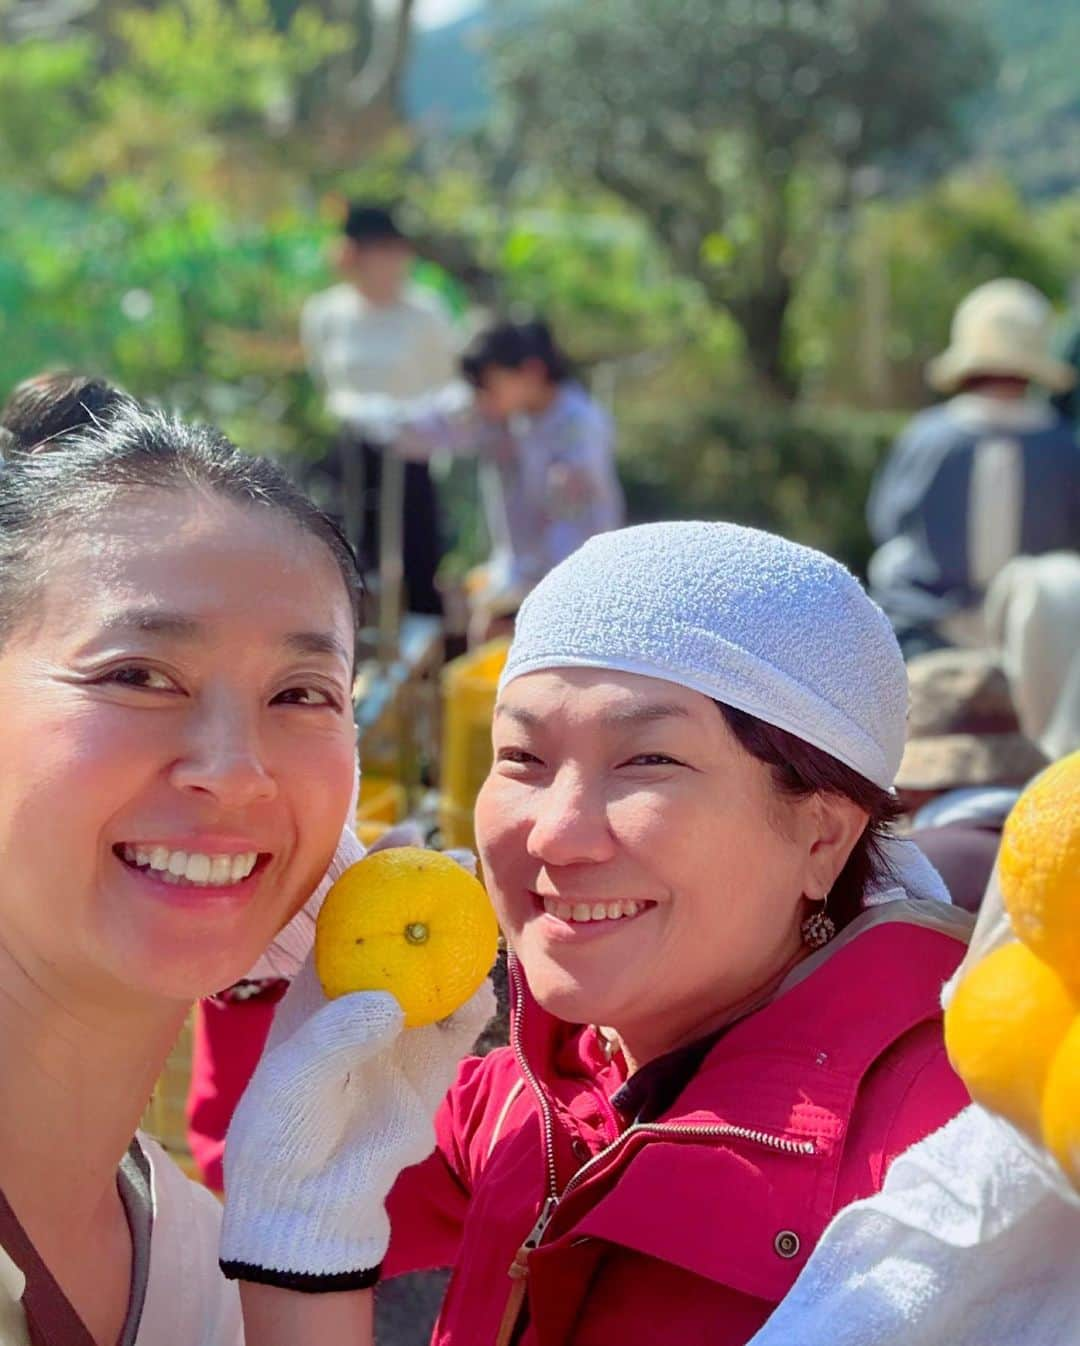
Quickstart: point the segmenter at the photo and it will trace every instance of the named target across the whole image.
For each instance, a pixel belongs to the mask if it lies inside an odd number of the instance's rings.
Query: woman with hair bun
[[[242,977],[303,902],[363,852],[346,824],[356,775],[351,687],[359,586],[354,560],[338,531],[271,463],[242,453],[217,432],[168,419],[110,392],[108,407],[0,465],[0,694],[4,703],[0,800],[0,1066],[6,1088],[0,1116],[0,1334],[5,1342],[65,1346],[238,1346],[241,1336],[239,1297],[217,1268],[220,1207],[208,1192],[186,1179],[156,1144],[137,1132],[139,1119],[191,1003]],[[428,1063],[445,1088],[465,1041]]]

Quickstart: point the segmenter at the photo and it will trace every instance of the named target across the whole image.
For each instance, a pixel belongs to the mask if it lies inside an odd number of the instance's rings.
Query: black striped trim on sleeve
[[[309,1294],[315,1294],[352,1291],[373,1288],[379,1280],[382,1268],[381,1263],[374,1268],[338,1273],[305,1273],[275,1270],[235,1261],[221,1261],[219,1265],[226,1278],[233,1280],[241,1280]]]

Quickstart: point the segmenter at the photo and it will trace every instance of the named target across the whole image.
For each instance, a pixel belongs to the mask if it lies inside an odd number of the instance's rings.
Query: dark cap
[[[357,243],[367,244],[397,241],[408,242],[407,238],[398,225],[391,210],[384,206],[352,202],[348,205],[343,228],[344,236]]]
[[[897,790],[942,790],[972,786],[1022,786],[1048,764],[1044,754],[1021,731],[1006,675],[994,658],[981,650],[948,649],[917,656],[908,665],[910,704],[907,745],[895,783]]]

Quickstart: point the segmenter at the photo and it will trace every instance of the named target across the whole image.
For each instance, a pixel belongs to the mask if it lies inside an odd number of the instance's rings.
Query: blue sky
[[[479,7],[479,0],[418,0],[416,14],[418,23],[426,27],[436,27],[452,22],[467,13]]]
[[[446,23],[451,23],[472,9],[479,9],[479,0],[417,0],[416,11],[416,20],[425,28],[437,28]]]

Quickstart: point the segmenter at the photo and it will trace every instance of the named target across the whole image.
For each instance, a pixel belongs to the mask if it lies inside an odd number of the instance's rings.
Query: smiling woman
[[[444,1346],[745,1345],[783,1298],[835,1212],[879,1188],[895,1156],[951,1118],[967,1101],[944,1053],[939,993],[959,961],[970,924],[914,847],[889,835],[890,787],[904,749],[906,669],[886,617],[832,559],[772,535],[718,523],[667,523],[596,536],[554,569],[523,603],[496,701],[493,765],[475,806],[485,880],[510,947],[512,1045],[464,1064],[436,1119],[437,1151],[402,1173],[366,1248],[368,1282],[333,1275],[339,1242],[319,1237],[319,1210],[355,1223],[388,1130],[360,1108],[379,1078],[373,1065],[350,1103],[343,1064],[335,1104],[340,1157],[334,1198],[315,1208],[305,1173],[287,1185],[291,1248],[240,1245],[276,1291],[259,1320],[259,1346],[356,1339],[345,1318],[350,1295],[293,1294],[369,1284],[387,1247],[388,1274],[424,1266],[454,1266],[435,1339]],[[326,1041],[333,1007],[314,1010],[307,1028]],[[290,1068],[297,1080],[316,1068],[298,1052]],[[252,1085],[265,1098],[273,1051]]]
[[[340,533],[270,463],[242,454],[215,431],[183,425],[119,398],[109,415],[0,468],[0,689],[4,770],[0,779],[0,1066],[6,1089],[0,1116],[0,1232],[34,1343],[217,1346],[240,1340],[238,1301],[217,1271],[217,1203],[183,1179],[150,1141],[132,1137],[159,1070],[191,1002],[242,976],[327,874],[361,852],[342,835],[356,770],[350,684],[360,581]]]

